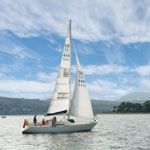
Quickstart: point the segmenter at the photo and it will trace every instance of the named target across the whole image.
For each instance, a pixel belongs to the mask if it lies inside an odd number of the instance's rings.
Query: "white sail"
[[[61,64],[60,65],[59,70],[55,87],[50,103],[50,106],[48,110],[47,115],[50,115],[62,113],[67,113],[69,108],[70,102],[70,88],[71,70],[71,20],[70,22],[66,38],[64,48],[62,54]]]
[[[81,68],[78,57],[76,52],[75,51],[76,59],[76,66],[77,64],[76,73],[76,80],[74,92],[73,97],[72,99],[70,108],[69,113],[70,116],[73,116],[85,118],[92,119],[94,118],[93,111],[90,98],[89,96],[88,89],[87,90],[85,79],[82,71]]]
[[[69,117],[70,116],[80,117],[90,119],[94,119],[93,112],[90,99],[86,85],[83,73],[81,69],[77,54],[76,55],[77,70],[76,81],[73,97],[73,98],[70,106],[70,101],[71,85],[70,81],[71,77],[71,20],[70,22],[66,39],[64,49],[62,55],[61,63],[59,69],[58,76],[56,82],[55,88],[50,102],[50,106],[48,110],[47,115],[54,115],[62,113],[67,113]],[[30,124],[25,126],[25,123],[24,125],[22,133],[25,134],[36,134],[41,133],[39,134],[61,133],[78,132],[85,131],[89,131],[98,123],[94,120],[95,121],[83,122],[75,122],[71,119],[68,118],[67,121],[64,117],[65,120],[61,120],[57,119],[57,123],[53,125],[52,120],[47,120],[47,123],[41,126],[41,122],[37,122],[36,126],[31,123]]]

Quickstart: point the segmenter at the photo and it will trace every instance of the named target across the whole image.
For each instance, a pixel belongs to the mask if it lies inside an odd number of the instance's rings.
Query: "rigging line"
[[[72,41],[72,48],[74,49],[75,57],[77,56],[76,48],[73,43]]]

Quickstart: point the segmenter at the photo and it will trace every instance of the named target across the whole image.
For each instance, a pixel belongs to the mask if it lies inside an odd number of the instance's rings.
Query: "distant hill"
[[[128,101],[133,102],[134,101],[139,102],[143,102],[147,100],[150,100],[150,93],[144,92],[133,92],[135,93],[131,93],[123,96],[118,99],[118,101],[126,101],[124,102]]]
[[[0,115],[17,115],[34,114],[44,114],[47,110],[49,106],[49,101],[44,101],[44,100],[42,101],[38,99],[30,99],[18,98],[14,98],[0,97]]]
[[[95,114],[103,112],[107,112],[112,111],[114,106],[116,106],[120,104],[120,102],[116,101],[102,100],[92,100],[92,102],[93,110]]]
[[[0,97],[0,115],[17,115],[34,114],[45,114],[47,112],[49,105],[49,100],[30,99],[18,98],[12,98],[4,97]],[[121,102],[112,101],[96,100],[92,100],[92,104],[93,108],[95,114],[103,112],[111,111],[113,110],[113,106],[121,104],[119,103]]]

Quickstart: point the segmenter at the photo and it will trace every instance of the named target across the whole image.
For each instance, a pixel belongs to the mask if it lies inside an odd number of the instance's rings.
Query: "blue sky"
[[[57,74],[57,70],[60,63],[61,56],[70,17],[72,20],[72,42],[77,51],[85,76],[91,98],[96,99],[115,100],[124,95],[133,92],[141,91],[146,92],[150,91],[150,22],[150,0],[101,0],[78,0],[74,1],[66,0],[32,0],[28,1],[24,0],[15,0],[15,4],[13,0],[0,0],[0,96],[31,98],[39,98],[41,99],[50,98],[53,91]],[[72,90],[73,92],[75,79],[75,60],[74,53],[72,53]]]

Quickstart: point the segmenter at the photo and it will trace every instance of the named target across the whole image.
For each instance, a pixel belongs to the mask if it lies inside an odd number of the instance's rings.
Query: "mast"
[[[70,79],[69,81],[70,85],[69,83],[70,87],[69,90],[70,88],[69,94],[70,92],[69,97],[69,107],[68,111],[69,111],[71,102],[71,57],[72,59],[71,54],[70,52]],[[71,32],[71,17],[69,21],[70,35],[70,50],[71,52],[71,39],[72,41]],[[69,119],[69,114],[67,112],[68,117]]]

